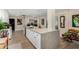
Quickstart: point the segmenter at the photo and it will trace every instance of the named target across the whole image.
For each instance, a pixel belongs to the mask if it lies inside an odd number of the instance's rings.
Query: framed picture
[[[72,15],[72,27],[79,27],[79,15]]]
[[[45,23],[44,19],[41,19],[41,24],[44,25],[44,21]]]
[[[58,26],[58,16],[55,16],[56,20],[55,22],[56,26],[55,24],[55,29],[59,30],[57,29],[59,29]]]
[[[60,16],[60,28],[65,28],[65,16]]]
[[[17,25],[22,25],[22,19],[17,19]]]

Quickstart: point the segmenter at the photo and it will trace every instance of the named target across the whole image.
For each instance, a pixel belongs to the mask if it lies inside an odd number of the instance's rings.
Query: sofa
[[[71,40],[74,40],[79,41],[79,30],[73,29],[69,29],[68,31],[63,34],[62,35],[63,40],[65,40],[71,42],[73,41]]]

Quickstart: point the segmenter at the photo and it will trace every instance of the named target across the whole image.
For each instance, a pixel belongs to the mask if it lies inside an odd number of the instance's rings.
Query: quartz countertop
[[[29,29],[39,33],[45,33],[54,31],[58,31],[57,30],[53,30],[50,28],[40,28],[42,29],[37,28],[35,29]]]

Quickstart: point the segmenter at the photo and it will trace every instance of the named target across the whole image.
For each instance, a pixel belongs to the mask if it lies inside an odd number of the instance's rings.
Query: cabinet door
[[[35,40],[36,48],[41,48],[41,35],[37,33],[35,33],[35,39],[34,37]]]
[[[27,37],[36,48],[41,48],[41,35],[40,34],[35,32],[28,29],[27,30],[26,37],[27,35]]]
[[[34,35],[33,31],[30,31],[30,39],[33,45],[34,45]]]
[[[32,37],[31,39],[31,32],[28,28],[26,31],[28,32],[26,32],[26,36],[31,42]]]

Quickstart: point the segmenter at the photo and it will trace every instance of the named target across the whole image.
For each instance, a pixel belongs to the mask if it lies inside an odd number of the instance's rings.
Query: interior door
[[[12,29],[12,31],[15,31],[15,19],[11,19],[13,18],[9,19],[9,24],[11,25]]]

